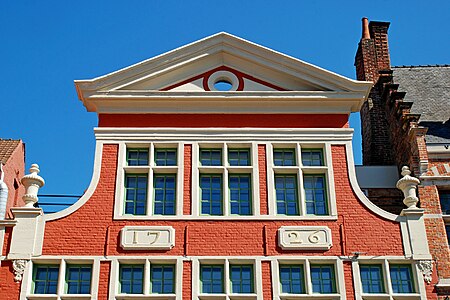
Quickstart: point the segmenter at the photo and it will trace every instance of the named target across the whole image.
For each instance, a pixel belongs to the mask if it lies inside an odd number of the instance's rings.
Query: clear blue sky
[[[81,195],[91,180],[94,151],[93,127],[97,124],[97,114],[88,112],[77,98],[73,80],[100,76],[218,32],[225,31],[354,79],[354,56],[361,33],[361,19],[364,15],[371,20],[390,21],[389,41],[392,65],[449,64],[450,28],[448,19],[450,1],[385,1],[242,1],[184,1],[152,0],[112,1],[3,1],[0,5],[0,55],[1,59],[0,80],[1,117],[0,138],[23,139],[26,144],[27,170],[31,163],[38,162],[47,184],[40,193],[72,194]],[[351,125],[356,128],[355,151],[356,162],[361,162],[358,115],[351,117]]]

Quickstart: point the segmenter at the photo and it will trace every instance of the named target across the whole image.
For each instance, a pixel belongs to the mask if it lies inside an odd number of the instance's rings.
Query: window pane
[[[155,165],[158,166],[176,166],[177,164],[176,156],[177,150],[175,149],[155,149]]]
[[[154,180],[154,215],[174,215],[175,213],[176,190],[174,182],[176,181],[176,175],[171,174],[169,175],[166,174],[162,175],[155,175]]]
[[[92,267],[90,266],[72,266],[68,265],[66,277],[67,291],[68,294],[89,294],[90,292],[91,279]]]
[[[157,293],[161,294],[174,293],[175,291],[175,266],[171,265],[151,265],[151,273],[150,277],[151,281],[151,293]]]
[[[274,158],[274,165],[277,166],[294,166],[296,165],[295,154],[295,150],[293,149],[275,149],[273,154]]]
[[[204,174],[200,176],[201,201],[201,213],[211,215],[222,215],[222,205],[223,201],[222,196],[222,175],[208,175]]]
[[[126,174],[125,181],[125,214],[142,215],[146,214],[147,182],[147,174]]]
[[[439,193],[440,202],[442,211],[443,214],[450,215],[450,191],[442,190],[440,190]]]
[[[202,287],[201,289],[202,293],[224,293],[223,270],[223,266],[211,265],[201,265],[201,283]]]
[[[305,199],[307,211],[307,214],[322,215],[327,215],[328,213],[326,194],[325,179],[324,175],[304,175],[304,181]]]
[[[245,175],[239,174],[241,175],[229,175],[229,192],[230,202],[231,214],[243,215],[247,215],[251,214],[251,198],[250,175],[244,174]]]
[[[381,265],[361,265],[360,268],[361,279],[364,293],[384,293],[384,289],[382,273],[382,269]]]
[[[280,280],[282,293],[297,294],[304,294],[305,292],[304,275],[303,270],[303,266],[299,265],[280,265],[279,269],[280,273]]]
[[[221,166],[222,164],[222,150],[220,149],[201,149],[200,152],[200,162],[202,166]]]
[[[120,292],[126,294],[143,294],[143,265],[121,265],[119,271],[120,287]]]
[[[43,265],[35,265],[33,271],[34,293],[37,294],[56,294],[57,290],[57,285],[59,270],[59,266],[51,265],[53,266]]]
[[[298,204],[297,175],[275,175],[276,190],[277,212],[278,214],[295,215],[299,215]]]
[[[231,283],[232,293],[253,293],[253,265],[230,265],[230,279]]]
[[[321,149],[302,149],[301,153],[302,157],[302,165],[305,166],[324,166],[323,153]]]
[[[334,266],[330,265],[311,265],[311,275],[313,290],[314,293],[322,293],[326,294],[331,293],[336,293],[335,279],[334,270]]]
[[[411,266],[409,265],[390,265],[390,271],[392,287],[394,293],[413,293],[414,289],[412,273]]]
[[[127,164],[130,166],[143,166],[148,165],[148,149],[128,149],[127,152]]]
[[[228,162],[230,166],[249,166],[250,160],[250,153],[249,149],[229,149],[228,152]]]

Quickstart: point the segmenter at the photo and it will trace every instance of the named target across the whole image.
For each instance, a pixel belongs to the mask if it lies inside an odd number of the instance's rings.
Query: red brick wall
[[[81,207],[69,216],[46,223],[43,255],[123,255],[146,256],[150,255],[227,256],[252,256],[303,255],[352,256],[354,252],[363,252],[367,255],[403,255],[399,223],[384,220],[372,213],[358,200],[351,187],[348,176],[345,146],[341,145],[332,146],[332,154],[337,204],[339,217],[338,221],[303,221],[299,220],[255,221],[250,220],[242,221],[155,221],[147,220],[125,221],[113,221],[113,214],[118,145],[110,144],[104,145],[99,183],[91,198]],[[126,225],[169,225],[175,228],[176,236],[175,247],[167,251],[125,251],[119,246],[120,230]],[[333,247],[326,251],[286,251],[278,248],[277,233],[278,227],[288,225],[326,225],[332,230]],[[99,299],[106,299],[108,293],[110,264],[102,262],[100,278]],[[270,262],[262,262],[263,292],[266,299],[272,299]],[[191,296],[191,262],[184,262],[183,291],[186,300]],[[185,145],[185,173],[184,181],[190,183],[192,154],[190,145]],[[345,265],[348,298],[353,300],[352,280],[350,266]],[[265,146],[258,145],[258,166],[265,166]],[[260,172],[262,196],[266,191],[265,170]],[[267,201],[261,200],[261,213],[267,213]],[[191,210],[185,209],[185,214]],[[11,289],[18,289],[12,285]],[[185,197],[184,202],[190,199]],[[190,184],[189,189],[184,192],[190,192]]]
[[[19,144],[3,167],[3,170],[5,174],[4,181],[8,187],[8,200],[6,208],[6,218],[12,218],[12,215],[10,211],[10,207],[20,206],[24,206],[25,203],[23,202],[22,197],[25,192],[23,185],[21,185],[20,180],[24,176],[25,164],[25,145],[22,141]]]
[[[184,114],[181,116],[178,114],[99,114],[99,127],[196,127],[201,128],[216,127],[239,128],[251,127],[256,128],[348,128],[348,116],[344,114],[327,115],[323,114],[224,114]]]
[[[0,268],[0,296],[2,300],[19,300],[20,287],[20,283],[14,281],[14,275],[12,265],[12,261],[2,261]]]

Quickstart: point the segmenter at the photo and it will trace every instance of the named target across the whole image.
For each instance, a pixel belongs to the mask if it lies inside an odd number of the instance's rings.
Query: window
[[[392,288],[394,293],[413,293],[414,289],[412,273],[411,266],[409,265],[390,265],[390,275],[392,284]]]
[[[92,266],[88,265],[67,265],[66,276],[67,294],[90,294],[91,282]]]
[[[297,294],[305,294],[305,288],[304,284],[305,282],[304,278],[303,265],[280,265],[280,275],[281,291],[282,293]]]
[[[283,175],[275,175],[275,184],[276,194],[277,210],[278,214],[293,215],[299,215],[298,202],[297,175]]]
[[[222,175],[201,175],[200,179],[201,201],[201,213],[208,215],[223,215],[222,204],[223,202],[222,197]]]
[[[344,287],[343,280],[343,270],[342,261],[336,258],[328,257],[324,259],[311,258],[307,257],[301,258],[286,258],[288,257],[272,262],[272,274],[273,278],[277,278],[278,284],[273,285],[274,299],[309,299],[315,297],[326,299],[341,299],[345,294],[343,291]]]
[[[147,182],[148,180],[147,175],[131,174],[127,174],[125,178],[125,190],[126,194],[125,199],[125,213],[135,215],[145,215],[146,211],[147,193]]]
[[[119,275],[120,289],[120,293],[125,294],[143,294],[143,279],[144,265],[120,265]]]
[[[450,247],[450,225],[447,225],[445,226],[447,238],[448,244]]]
[[[450,191],[444,191],[440,190],[439,192],[439,196],[442,212],[445,215],[450,215]]]
[[[198,281],[193,283],[193,298],[198,299],[244,299],[257,299],[257,291],[262,285],[260,277],[256,277],[261,273],[260,265],[255,263],[255,260],[244,259],[206,259],[204,260],[195,260],[193,264],[193,274],[198,275]]]
[[[273,151],[274,161],[274,165],[277,166],[295,166],[296,162],[295,157],[295,150],[293,149],[276,149]]]
[[[385,259],[376,259],[372,258],[367,260],[362,259],[353,262],[353,275],[355,279],[355,292],[361,296],[356,298],[369,299],[408,299],[416,299],[420,298],[419,292],[425,294],[425,284],[421,275],[417,274],[418,270],[415,262],[401,262],[405,259],[400,259],[392,261]]]
[[[222,164],[222,153],[221,149],[201,149],[200,152],[200,161],[202,166],[221,166]]]
[[[151,287],[151,293],[164,294],[170,294],[175,293],[175,265],[151,265],[150,273]]]
[[[219,265],[201,265],[201,289],[202,293],[209,293],[213,294],[220,293],[224,293],[224,285],[223,266]]]
[[[269,147],[267,156],[268,162],[269,176],[268,180],[273,180],[273,183],[268,182],[268,192],[275,201],[275,205],[270,209],[270,214],[290,216],[322,216],[337,215],[334,197],[334,184],[332,180],[333,175],[329,159],[324,154],[330,151],[330,146],[326,145],[322,148],[312,148],[311,145],[304,146],[299,144],[273,144]]]
[[[84,300],[85,296],[90,298],[97,293],[98,288],[97,284],[92,285],[92,281],[97,278],[94,274],[98,274],[100,261],[96,260],[91,263],[87,263],[85,259],[79,263],[72,258],[68,262],[64,259],[59,259],[51,264],[46,264],[40,263],[40,260],[32,261],[31,266],[32,273],[30,277],[26,276],[23,279],[23,284],[30,287],[26,289],[32,294],[40,295],[39,298],[47,299],[52,298],[71,298],[81,296]]]
[[[155,174],[154,179],[154,215],[175,215],[176,190],[176,175],[172,174],[168,175],[164,174],[159,175]]]
[[[258,170],[253,162],[258,161],[256,152],[257,146],[252,144],[217,144],[201,143],[199,144],[194,144],[193,153],[193,164],[194,173],[192,178],[193,198],[193,215],[212,216],[244,216],[259,215],[259,199],[258,194],[259,190],[253,187],[259,187],[257,179]]]
[[[302,165],[305,166],[324,166],[323,153],[324,152],[320,149],[302,149],[301,153],[302,161]]]
[[[252,213],[251,198],[251,180],[250,175],[244,174],[229,174],[229,186],[230,204],[230,208],[231,214],[236,215],[249,215]]]
[[[170,259],[163,258],[151,259],[139,258],[141,259],[131,258],[123,258],[118,261],[113,259],[111,270],[111,276],[116,279],[111,281],[111,290],[114,299],[125,299],[143,298],[147,299],[156,297],[158,299],[178,299],[177,295],[181,295],[181,284],[183,273],[183,265],[182,258]]]
[[[181,144],[155,143],[148,144],[121,144],[119,150],[120,159],[118,167],[120,171],[117,175],[115,212],[115,218],[121,219],[138,218],[142,219],[151,216],[173,216],[182,214],[183,182],[183,178],[179,164],[183,159],[179,157]]]
[[[360,272],[362,287],[364,293],[384,293],[384,288],[382,272],[382,265],[360,265]]]
[[[230,277],[232,293],[244,293],[248,294],[254,292],[253,281],[253,265],[230,265]]]
[[[127,152],[127,162],[128,166],[147,166],[149,161],[149,156],[148,149],[128,149]]]
[[[313,293],[318,293],[325,294],[336,293],[335,279],[334,270],[334,265],[311,265],[311,270],[310,268]]]
[[[34,294],[57,294],[57,288],[59,272],[59,265],[35,265],[33,272]]]
[[[230,166],[249,166],[250,164],[250,151],[247,149],[229,149],[228,152],[228,162]]]
[[[307,214],[318,215],[326,215],[328,214],[326,194],[325,179],[325,175],[304,175],[304,188],[305,192],[306,212]]]
[[[176,153],[177,153],[176,149],[155,149],[155,165],[158,166],[176,166],[177,164],[177,157]]]

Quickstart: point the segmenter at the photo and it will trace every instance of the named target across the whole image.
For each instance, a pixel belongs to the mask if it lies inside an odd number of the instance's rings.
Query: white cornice
[[[99,113],[314,113],[347,114],[351,112],[357,112],[365,99],[365,93],[357,92],[282,92],[278,91],[274,92],[166,92],[134,91],[116,91],[112,92],[100,92],[89,97],[89,101],[85,102],[88,111],[95,111]]]
[[[185,78],[177,78],[181,76],[194,76],[214,67],[227,64],[224,60],[224,55],[239,66],[244,62],[256,66],[261,69],[253,75],[268,79],[273,78],[274,81],[293,80],[305,83],[320,90],[342,92],[341,96],[322,94],[320,98],[327,97],[329,102],[318,102],[310,104],[299,102],[288,110],[294,109],[298,111],[320,111],[318,106],[322,106],[322,113],[328,113],[326,106],[332,103],[334,107],[339,107],[338,111],[347,113],[358,111],[360,106],[369,93],[372,83],[353,80],[289,56],[225,33],[219,33],[214,35],[107,75],[88,80],[75,80],[78,95],[89,111],[106,112],[118,112],[123,110],[129,113],[133,112],[129,107],[136,104],[126,100],[125,98],[145,98],[150,103],[144,111],[151,113],[155,98],[165,102],[177,98],[208,100],[214,102],[218,99],[223,98],[228,102],[234,99],[251,98],[259,99],[268,98],[264,101],[273,101],[270,108],[283,114],[283,108],[277,109],[278,105],[284,106],[278,99],[293,98],[310,98],[309,101],[314,101],[318,95],[314,94],[309,95],[296,92],[292,94],[281,92],[264,94],[252,92],[220,93],[205,92],[188,94],[181,92],[158,92],[163,86],[153,88],[143,91],[119,90],[146,80],[158,80],[165,76],[164,82],[167,86],[167,80],[172,80],[171,85]],[[208,109],[194,105],[178,109],[178,112],[190,111],[199,112],[212,112]],[[235,106],[235,103],[225,103],[220,109],[216,109],[218,112],[238,111],[241,106]],[[155,112],[174,112],[172,108],[164,108],[164,104],[158,104]],[[341,104],[343,97],[350,101],[351,105],[347,102]],[[116,100],[113,104],[109,102],[112,98]],[[244,108],[245,113],[253,110]],[[187,70],[190,72],[183,72],[179,70]]]
[[[325,142],[327,141],[340,142],[346,142],[351,141],[353,133],[353,129],[349,128],[272,128],[152,128],[130,128],[102,127],[94,129],[95,134],[97,141],[146,141],[150,140],[186,142],[199,141],[279,141]]]

